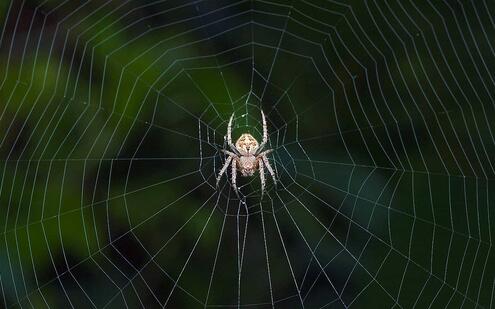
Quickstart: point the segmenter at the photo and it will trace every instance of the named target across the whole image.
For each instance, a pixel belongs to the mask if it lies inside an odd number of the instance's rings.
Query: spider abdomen
[[[255,153],[259,145],[257,141],[252,135],[248,133],[243,133],[236,142],[236,147],[238,150],[242,150],[247,153]]]

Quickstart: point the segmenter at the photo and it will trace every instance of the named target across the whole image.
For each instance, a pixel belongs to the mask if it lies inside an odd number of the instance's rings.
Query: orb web
[[[1,5],[0,78],[0,227],[0,293],[4,307],[204,307],[328,308],[333,307],[492,307],[494,302],[493,229],[493,138],[494,92],[493,4],[487,1],[390,1],[249,1],[7,1]],[[238,177],[238,193],[231,188],[230,168],[216,187],[216,177],[225,159],[221,150],[229,148],[225,140],[228,118],[234,113],[233,139],[246,132],[262,139],[261,110],[267,115],[270,158],[278,179],[275,184],[268,173],[266,193],[262,196],[259,177]]]

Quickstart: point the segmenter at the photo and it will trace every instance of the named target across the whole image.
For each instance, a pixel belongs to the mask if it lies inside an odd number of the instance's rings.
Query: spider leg
[[[235,146],[232,142],[232,125],[234,114],[233,112],[230,118],[227,129],[227,142],[230,148],[234,151],[236,151],[236,147]]]
[[[263,129],[263,134],[262,141],[258,148],[260,150],[262,150],[264,146],[265,146],[268,141],[268,135],[266,119],[263,111],[261,110],[262,119]]]
[[[258,157],[266,156],[272,152],[273,152],[273,149],[270,149],[266,150],[262,152],[259,154],[258,153]]]
[[[266,182],[265,179],[264,165],[262,160],[260,157],[258,160],[259,169],[259,173],[260,175],[262,196],[264,195],[265,183]]]
[[[276,185],[277,181],[276,182],[276,177],[273,169],[270,164],[268,159],[266,155],[262,155],[261,157],[268,170],[271,175],[273,179],[274,184]]]
[[[231,171],[231,175],[232,185],[236,193],[238,192],[236,182],[237,171],[236,166],[237,162],[237,158],[234,158],[234,160],[232,160]]]
[[[234,153],[227,150],[223,150],[223,148],[221,151],[228,155],[233,157],[237,157],[238,156]]]
[[[224,174],[230,163],[233,158],[233,156],[229,155],[229,156],[226,160],[224,164],[217,177],[216,184],[217,187],[218,185],[222,175]]]

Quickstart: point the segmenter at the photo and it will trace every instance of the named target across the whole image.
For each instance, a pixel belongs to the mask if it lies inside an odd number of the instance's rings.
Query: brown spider
[[[266,166],[273,179],[274,183],[276,183],[275,174],[269,162],[267,155],[273,151],[272,149],[262,151],[268,140],[268,136],[266,120],[263,111],[261,111],[263,127],[263,139],[261,144],[258,144],[257,140],[249,133],[245,133],[240,136],[235,145],[233,144],[231,135],[232,131],[232,123],[234,114],[231,115],[228,125],[227,132],[227,143],[233,152],[226,150],[221,150],[229,156],[226,160],[217,177],[217,186],[222,176],[230,164],[231,163],[231,174],[232,186],[237,193],[236,178],[237,171],[240,171],[242,176],[246,177],[254,174],[257,169],[260,173],[262,195],[264,194],[265,184],[265,178],[264,167]]]

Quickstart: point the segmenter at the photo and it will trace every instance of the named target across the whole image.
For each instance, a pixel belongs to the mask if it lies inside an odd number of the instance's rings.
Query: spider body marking
[[[227,129],[227,143],[232,151],[222,150],[228,156],[217,177],[217,187],[222,175],[226,172],[227,168],[231,165],[231,180],[233,188],[237,192],[236,178],[238,170],[243,177],[253,176],[256,171],[259,170],[262,190],[262,194],[263,196],[266,183],[264,171],[265,166],[273,179],[274,183],[276,183],[276,179],[275,174],[269,162],[267,155],[273,151],[272,149],[262,151],[268,140],[268,136],[266,120],[264,113],[261,111],[263,127],[263,139],[261,145],[250,133],[245,133],[240,136],[234,145],[232,142],[232,138],[231,134],[232,130],[232,125],[234,114],[230,117]]]

